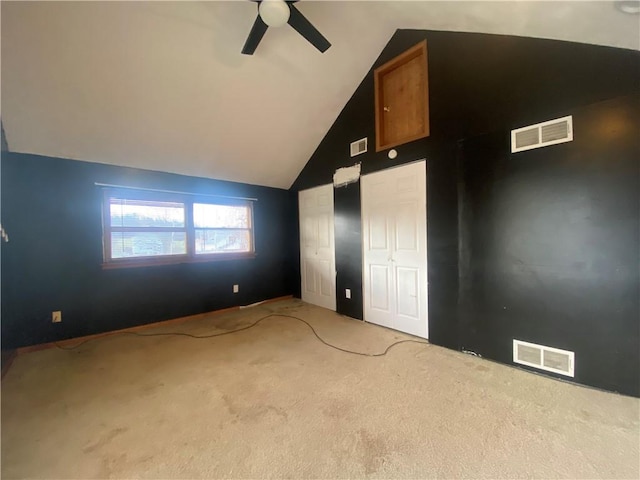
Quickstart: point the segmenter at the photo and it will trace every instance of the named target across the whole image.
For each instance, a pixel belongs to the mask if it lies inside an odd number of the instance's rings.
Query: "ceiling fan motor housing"
[[[294,5],[299,0],[251,0],[258,3],[258,13],[241,53],[252,56],[269,26],[280,26],[287,23],[293,28],[319,51],[324,53],[331,45],[329,41],[318,31]]]

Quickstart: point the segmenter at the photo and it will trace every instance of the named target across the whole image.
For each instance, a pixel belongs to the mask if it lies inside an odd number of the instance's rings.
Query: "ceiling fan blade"
[[[253,55],[257,47],[265,33],[268,27],[261,18],[258,14],[249,34],[244,46],[242,50],[242,54]]]
[[[321,52],[325,52],[331,45],[329,41],[314,27],[292,3],[288,3],[290,10],[290,16],[288,22],[295,30],[314,46]]]

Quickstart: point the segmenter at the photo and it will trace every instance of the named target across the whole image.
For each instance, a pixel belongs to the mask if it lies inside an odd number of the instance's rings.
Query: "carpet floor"
[[[251,329],[217,338],[110,336],[91,341],[71,351],[49,349],[18,356],[2,383],[2,478],[564,478],[640,478],[640,400],[569,384],[431,345],[412,343],[397,344],[386,356],[372,358],[348,354],[322,345],[306,325],[286,317],[270,317]],[[313,325],[322,338],[340,347],[369,353],[382,352],[390,343],[411,337],[358,321],[294,300],[286,300],[224,314],[198,316],[183,323],[149,329],[141,333],[177,331],[198,335],[237,329],[273,312],[301,317]]]

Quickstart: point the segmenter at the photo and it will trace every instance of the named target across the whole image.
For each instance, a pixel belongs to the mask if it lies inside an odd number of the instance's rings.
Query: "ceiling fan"
[[[321,52],[325,52],[331,45],[327,40],[304,16],[293,4],[299,0],[251,0],[258,3],[258,14],[243,48],[242,53],[248,55],[253,54],[269,26],[274,27],[283,26],[286,22]]]

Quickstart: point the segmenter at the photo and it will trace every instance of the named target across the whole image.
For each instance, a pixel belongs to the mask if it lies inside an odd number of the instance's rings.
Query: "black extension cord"
[[[237,333],[254,327],[266,319],[274,317],[280,317],[292,319],[303,323],[310,328],[314,335],[322,344],[339,351],[350,354],[368,357],[379,357],[384,356],[395,346],[405,343],[415,343],[428,345],[428,342],[410,339],[402,340],[395,342],[390,345],[381,353],[366,353],[349,350],[331,344],[320,337],[312,325],[305,320],[296,316],[273,313],[260,318],[250,325],[229,331],[205,335],[197,335],[181,332],[151,333],[146,334],[130,331],[126,331],[107,333],[103,336],[122,335],[132,335],[142,337],[167,336],[183,336],[196,339],[205,339]],[[56,347],[63,350],[73,350],[91,341],[102,337],[86,339],[85,340],[71,347],[65,347],[56,343]]]

